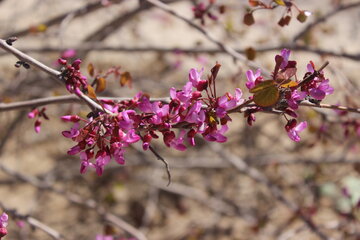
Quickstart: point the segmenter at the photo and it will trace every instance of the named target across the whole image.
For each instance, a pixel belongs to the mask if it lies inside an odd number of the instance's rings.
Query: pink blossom
[[[61,58],[64,59],[71,58],[75,57],[77,53],[75,49],[68,49],[64,51],[63,51],[61,55]]]
[[[245,84],[248,89],[252,89],[256,84],[255,81],[261,77],[261,69],[258,69],[255,74],[254,74],[252,70],[249,70],[246,72],[247,80],[246,84]]]
[[[281,50],[281,55],[283,59],[282,64],[281,62],[280,68],[283,69],[288,65],[288,61],[291,51],[287,49],[283,48],[285,49]]]
[[[244,99],[241,99],[242,95],[242,93],[241,89],[237,88],[236,88],[234,97],[230,94],[228,93],[218,99],[218,106],[216,109],[216,115],[221,118],[222,118],[226,115],[228,110],[232,109],[244,102]]]
[[[78,136],[80,132],[79,129],[79,124],[77,123],[75,123],[71,129],[69,130],[71,131],[63,131],[62,134],[64,137],[69,138],[73,138]]]
[[[329,84],[329,80],[324,80],[316,87],[312,88],[309,90],[310,96],[318,100],[320,100],[324,99],[326,95],[332,94],[334,90]]]
[[[299,90],[296,90],[292,91],[290,96],[287,100],[287,105],[288,103],[289,107],[295,110],[298,109],[298,102],[302,100],[306,97],[307,94],[305,92],[297,91]]]
[[[8,223],[8,216],[4,211],[0,217],[0,227],[7,227]]]
[[[228,130],[228,126],[226,125],[222,125],[221,129],[219,130],[212,131],[212,132],[206,135],[205,136],[204,138],[208,141],[214,141],[222,143],[227,141],[227,136],[226,138],[223,134]]]
[[[299,142],[300,140],[299,132],[303,131],[307,126],[307,122],[306,121],[302,121],[304,122],[301,122],[296,126],[288,130],[288,135],[290,139],[296,142]]]

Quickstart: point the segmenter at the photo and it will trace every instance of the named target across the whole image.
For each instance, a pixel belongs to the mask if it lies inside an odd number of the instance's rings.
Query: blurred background
[[[37,134],[33,131],[34,120],[26,117],[31,108],[0,112],[0,207],[11,210],[7,239],[55,239],[30,220],[37,219],[68,239],[95,239],[97,235],[112,235],[117,239],[146,236],[144,239],[166,240],[171,239],[234,239],[238,240],[257,239],[360,239],[360,161],[359,157],[360,115],[355,113],[344,114],[328,109],[299,108],[300,119],[308,121],[309,128],[301,134],[302,140],[299,144],[291,141],[283,127],[285,123],[279,115],[256,113],[256,121],[250,128],[242,114],[233,114],[227,142],[220,145],[196,138],[196,146],[182,152],[167,148],[159,139],[153,146],[169,163],[173,182],[167,187],[167,175],[163,165],[150,151],[143,151],[140,143],[126,150],[126,165],[122,166],[115,163],[109,164],[100,178],[92,170],[83,175],[79,173],[80,163],[78,156],[68,156],[67,151],[74,143],[62,136],[61,132],[70,128],[70,124],[61,121],[60,116],[74,112],[86,116],[90,109],[75,102],[45,106],[49,121],[43,120],[41,132]],[[203,69],[206,75],[217,61],[222,65],[217,81],[217,92],[232,92],[239,86],[246,97],[250,96],[245,85],[249,61],[235,59],[190,25],[145,1],[127,0],[100,1],[70,0],[57,1],[39,0],[16,1],[2,0],[0,4],[0,35],[2,39],[18,36],[14,46],[47,65],[59,70],[57,59],[62,56],[71,60],[81,57],[83,73],[89,77],[86,69],[91,62],[98,72],[117,66],[124,72],[130,72],[133,85],[121,87],[117,77],[108,77],[106,90],[97,96],[132,97],[140,90],[154,97],[168,97],[170,87],[181,88],[188,80],[189,68]],[[302,78],[306,70],[306,65],[311,59],[319,68],[327,59],[331,64],[324,70],[336,92],[323,102],[359,108],[360,14],[360,2],[347,0],[293,1],[300,9],[313,12],[304,24],[296,20],[297,10],[292,7],[292,19],[288,26],[281,27],[277,24],[287,10],[283,7],[254,12],[255,23],[249,27],[243,23],[243,18],[250,6],[246,0],[217,0],[209,7],[210,17],[204,14],[204,22],[194,16],[193,8],[201,1],[175,0],[163,0],[175,12],[191,20],[224,45],[232,47],[270,72],[274,65],[274,57],[284,47],[293,49],[290,59],[298,61],[298,77]],[[68,94],[65,88],[37,69],[14,68],[17,58],[0,50],[0,104]],[[204,0],[205,7],[210,3]]]

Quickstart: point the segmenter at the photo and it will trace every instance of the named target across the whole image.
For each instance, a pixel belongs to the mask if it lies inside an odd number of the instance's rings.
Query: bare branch
[[[360,7],[360,2],[356,2],[346,5],[341,5],[335,9],[320,17],[313,22],[308,25],[294,37],[292,41],[295,42],[301,38],[316,26],[321,23],[326,21],[329,18],[345,10],[352,8]]]
[[[294,203],[290,201],[285,197],[280,188],[270,181],[265,175],[255,168],[248,166],[245,161],[237,157],[218,145],[219,144],[214,144],[214,148],[217,153],[223,158],[228,161],[236,168],[241,172],[251,178],[257,182],[266,186],[277,200],[283,204],[289,209],[305,223],[309,229],[321,239],[324,240],[330,240],[330,238],[317,228],[313,221],[303,214],[298,206]]]

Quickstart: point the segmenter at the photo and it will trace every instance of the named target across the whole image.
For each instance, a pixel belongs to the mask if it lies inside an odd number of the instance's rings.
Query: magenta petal
[[[311,97],[316,98],[314,99],[320,100],[324,99],[326,94],[325,93],[325,92],[321,90],[316,88],[311,88],[309,92]]]

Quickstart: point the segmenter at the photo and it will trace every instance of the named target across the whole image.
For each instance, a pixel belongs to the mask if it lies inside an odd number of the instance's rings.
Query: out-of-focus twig
[[[41,230],[50,236],[51,238],[59,240],[64,239],[66,239],[67,238],[57,231],[51,227],[40,221],[35,218],[34,218],[29,215],[27,215],[19,214],[17,210],[5,207],[5,206],[1,201],[0,203],[0,208],[1,208],[8,214],[12,217],[12,218],[21,220],[26,221],[29,225],[33,227]]]
[[[59,24],[66,18],[70,15],[72,15],[74,19],[75,18],[84,16],[104,7],[103,1],[99,0],[98,1],[90,3],[86,5],[75,10],[61,14],[46,21],[42,23],[40,23],[44,25],[48,28],[55,25]],[[14,36],[19,37],[24,36],[30,33],[31,33],[30,28],[30,27],[14,32],[4,34],[5,38],[13,37]],[[124,0],[112,0],[112,3],[119,3],[123,1]]]
[[[257,182],[266,186],[277,200],[283,204],[301,219],[308,228],[322,240],[330,240],[330,238],[317,227],[313,221],[302,213],[300,208],[294,203],[287,199],[282,192],[280,188],[270,181],[265,175],[255,168],[249,166],[241,159],[232,154],[228,151],[222,147],[217,144],[214,144],[213,148],[221,157],[229,162],[237,169],[242,173],[248,176]]]
[[[297,34],[295,36],[292,41],[295,42],[301,38],[306,34],[312,29],[319,24],[325,21],[331,17],[345,10],[347,10],[353,8],[360,7],[360,2],[356,2],[349,4],[345,5],[341,5],[335,9],[322,16],[318,18],[313,22],[309,24],[302,30]]]
[[[138,52],[142,53],[151,52],[162,53],[166,53],[199,54],[229,54],[222,49],[217,48],[193,47],[188,48],[182,47],[162,47],[158,46],[138,47],[115,46],[107,45],[102,43],[96,42],[90,42],[75,46],[60,47],[58,46],[45,46],[33,48],[21,48],[20,50],[24,52],[33,53],[60,52],[64,51],[68,49],[75,49],[79,51],[101,51],[120,52],[131,53]],[[356,61],[360,61],[360,53],[351,54],[343,52],[339,52],[306,46],[296,45],[278,45],[280,46],[269,47],[255,48],[254,50],[258,53],[264,53],[273,51],[277,51],[281,50],[285,48],[295,51],[301,51],[320,55],[336,57],[345,58]],[[235,51],[241,54],[245,54],[247,52],[242,49],[235,49]]]
[[[21,60],[35,67],[48,74],[54,79],[63,83],[65,83],[64,82],[61,77],[61,72],[58,71],[49,67],[33,58],[26,54],[20,51],[14,47],[8,44],[5,40],[1,39],[0,40],[0,48],[1,48],[8,52],[12,54],[20,60]],[[101,106],[86,95],[81,92],[78,96],[81,99],[92,109],[97,109],[103,112],[103,108]]]
[[[256,68],[260,68],[263,70],[262,73],[269,78],[270,74],[265,68],[254,62],[249,60],[244,56],[229,46],[218,40],[202,27],[198,25],[191,20],[179,14],[172,9],[166,4],[158,0],[145,0],[148,2],[154,5],[160,9],[181,20],[188,24],[189,26],[203,34],[208,40],[217,45],[217,46],[235,59],[243,62],[252,67]]]

